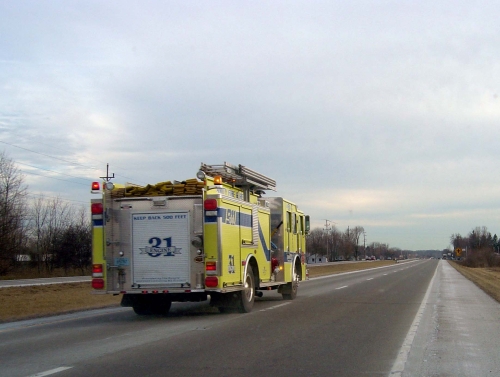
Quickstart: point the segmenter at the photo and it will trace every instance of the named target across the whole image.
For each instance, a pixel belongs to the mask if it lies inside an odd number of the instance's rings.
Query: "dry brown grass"
[[[81,276],[83,275],[88,276],[92,275],[90,269],[85,270],[83,274],[81,270],[77,270],[71,269],[65,270],[61,268],[54,269],[49,271],[44,268],[42,268],[39,272],[37,268],[20,268],[13,271],[8,272],[6,276],[0,276],[0,280],[11,280],[24,279],[47,278],[57,277],[76,276]]]
[[[372,261],[352,263],[337,263],[324,265],[320,264],[308,265],[309,277],[316,277],[325,275],[329,275],[338,273],[354,271],[367,269],[389,265],[394,265],[396,261],[392,260],[385,260],[381,261]]]
[[[451,261],[449,263],[458,271],[465,277],[470,280],[474,283],[485,292],[497,301],[500,302],[500,268],[496,267],[492,268],[472,268],[463,266],[455,262]]]
[[[91,295],[90,283],[70,283],[66,284],[60,284],[26,287],[0,288],[0,323],[58,314],[68,313],[82,310],[99,308],[119,305],[122,296],[102,295]],[[394,264],[394,261],[369,261],[371,262],[344,263],[325,265],[308,265],[309,277],[314,277],[377,267]]]
[[[5,322],[40,317],[48,315],[68,313],[81,310],[100,308],[110,306],[117,306],[120,302],[121,296],[103,295],[92,295],[91,290],[90,283],[70,283],[66,284],[59,284],[38,286],[5,288],[0,288],[0,322]]]

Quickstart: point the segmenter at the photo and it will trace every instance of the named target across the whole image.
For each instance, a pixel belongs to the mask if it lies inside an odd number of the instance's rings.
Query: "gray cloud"
[[[7,37],[0,40],[0,142],[14,161],[86,178],[103,176],[107,162],[120,180],[141,183],[193,177],[200,163],[239,162],[278,180],[278,194],[291,198],[312,216],[314,226],[322,226],[325,218],[335,221],[339,228],[360,225],[366,228],[369,240],[409,249],[448,247],[449,235],[484,225],[496,233],[499,221],[496,167],[499,155],[495,143],[500,135],[496,122],[500,114],[497,3],[492,1],[470,2],[333,1],[214,2],[182,1],[164,2],[28,1],[0,4],[0,32]],[[83,186],[27,176],[31,190],[87,199],[88,190]]]

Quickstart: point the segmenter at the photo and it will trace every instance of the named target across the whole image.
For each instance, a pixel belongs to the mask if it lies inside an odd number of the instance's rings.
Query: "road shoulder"
[[[431,288],[431,292],[418,329],[415,336],[402,376],[406,377],[413,376],[485,376],[500,375],[500,361],[497,356],[500,348],[500,338],[491,335],[500,333],[500,304],[467,279],[446,262],[442,260],[438,266],[437,276]]]

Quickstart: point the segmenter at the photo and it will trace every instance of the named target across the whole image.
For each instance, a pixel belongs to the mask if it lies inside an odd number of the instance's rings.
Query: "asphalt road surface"
[[[500,375],[500,365],[498,361],[500,306],[460,275],[444,261],[426,260],[311,280],[301,283],[296,301],[285,301],[276,293],[267,293],[255,303],[254,310],[248,314],[221,314],[206,303],[174,304],[168,317],[138,317],[128,308],[110,309],[15,323],[0,325],[0,376],[10,377],[45,376],[65,377],[72,376],[265,376],[496,376]]]

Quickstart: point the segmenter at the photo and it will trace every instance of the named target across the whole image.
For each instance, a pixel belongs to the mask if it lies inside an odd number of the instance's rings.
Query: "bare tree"
[[[316,228],[311,231],[306,239],[306,249],[309,254],[314,254],[325,255],[326,251],[326,242],[325,235],[323,230],[319,228]]]
[[[356,226],[351,230],[352,234],[352,238],[354,242],[354,256],[356,260],[358,259],[359,255],[359,243],[360,237],[364,232],[364,228],[361,226]]]
[[[334,226],[331,233],[331,261],[338,260],[339,255],[342,244],[342,235]]]
[[[10,269],[14,267],[18,256],[24,251],[26,238],[25,237],[27,214],[27,208],[26,204],[27,196],[27,187],[24,183],[24,177],[17,168],[12,160],[6,156],[5,151],[0,154],[0,275],[6,274]]]
[[[84,208],[81,208],[73,217],[72,222],[69,227],[63,230],[61,239],[56,249],[57,251],[55,257],[56,264],[61,268],[62,266],[66,272],[69,268],[79,269],[82,275],[85,273],[85,269],[90,265],[91,259],[91,230],[90,223],[88,219],[88,215]]]
[[[31,208],[31,233],[32,255],[37,264],[39,272],[44,266],[46,270],[51,271],[55,265],[55,255],[58,249],[64,230],[68,228],[72,223],[72,218],[75,210],[67,203],[58,198],[47,198],[41,197],[35,200]]]
[[[350,228],[348,227],[345,231],[342,237],[342,244],[341,253],[343,258],[347,260],[351,258],[354,254],[354,241],[352,232]]]

